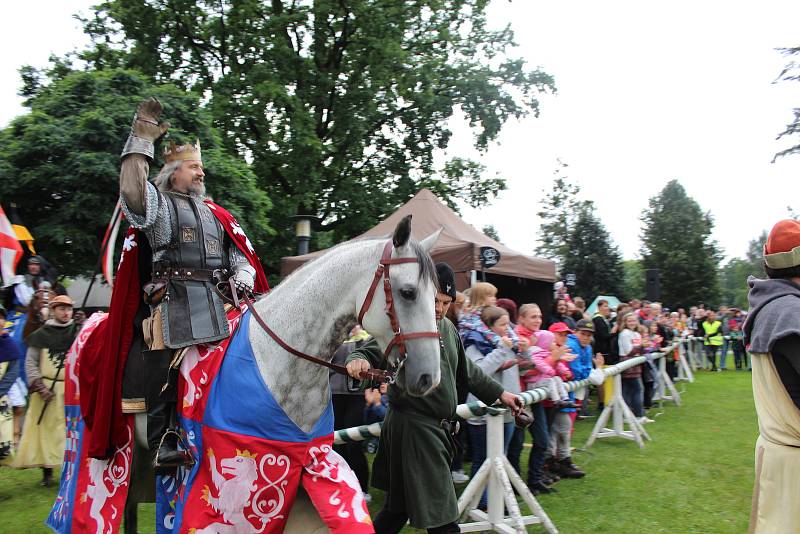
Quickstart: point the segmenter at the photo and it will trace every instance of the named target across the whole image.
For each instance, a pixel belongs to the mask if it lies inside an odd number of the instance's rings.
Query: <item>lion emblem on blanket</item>
[[[216,511],[221,513],[226,524],[220,523],[213,523],[200,530],[192,530],[196,534],[236,534],[250,532],[254,529],[245,516],[244,510],[250,503],[251,495],[257,488],[255,482],[259,476],[256,461],[256,455],[246,450],[242,451],[236,449],[236,456],[222,459],[219,463],[220,469],[218,469],[213,450],[209,448],[206,453],[210,464],[212,480],[216,490],[216,496],[207,484],[202,491],[202,498]],[[226,478],[225,475],[232,475],[232,478]]]

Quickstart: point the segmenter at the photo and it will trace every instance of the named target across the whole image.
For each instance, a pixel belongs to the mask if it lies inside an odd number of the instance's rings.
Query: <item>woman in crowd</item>
[[[480,319],[501,342],[496,346],[490,339],[477,329],[467,330],[464,334],[464,344],[466,355],[487,374],[501,384],[505,390],[514,393],[520,393],[518,358],[512,349],[513,345],[511,338],[507,336],[509,321],[508,313],[503,309],[496,306],[485,306],[481,309]],[[472,452],[472,477],[486,460],[486,425],[485,416],[469,418],[468,427]],[[509,411],[504,416],[504,455],[514,432],[514,419]],[[467,402],[478,401],[471,393],[467,398]],[[530,360],[530,352],[526,350],[522,359]],[[485,506],[485,494],[481,502]]]
[[[621,328],[618,338],[620,361],[624,361],[642,354],[642,337],[638,330],[639,322],[635,312],[629,312],[620,320]],[[621,378],[622,386],[622,395],[625,402],[630,408],[636,417],[641,419],[645,417],[643,402],[642,365],[637,365],[622,372]]]
[[[568,308],[567,301],[562,298],[557,298],[553,303],[550,317],[548,323],[548,327],[553,324],[560,322],[565,323],[570,329],[574,329],[576,323],[568,314]]]

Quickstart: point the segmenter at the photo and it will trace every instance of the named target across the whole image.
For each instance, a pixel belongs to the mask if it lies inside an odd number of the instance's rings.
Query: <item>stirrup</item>
[[[181,467],[192,468],[196,462],[188,449],[189,449],[179,432],[171,428],[169,428],[162,436],[157,449],[156,449],[153,461],[153,465],[155,469],[159,469]],[[182,461],[179,463],[173,463],[165,464],[159,463],[159,455],[165,439],[170,434],[174,434],[177,438],[177,445],[176,452],[181,453],[182,457]]]

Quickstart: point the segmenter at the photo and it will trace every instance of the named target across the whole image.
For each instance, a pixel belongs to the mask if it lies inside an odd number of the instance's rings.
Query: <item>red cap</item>
[[[553,333],[559,333],[563,332],[570,333],[574,332],[569,328],[567,324],[563,322],[558,322],[551,325],[547,330]]]
[[[775,269],[783,269],[800,265],[800,221],[789,219],[777,222],[770,232],[764,247],[764,258],[768,267]]]

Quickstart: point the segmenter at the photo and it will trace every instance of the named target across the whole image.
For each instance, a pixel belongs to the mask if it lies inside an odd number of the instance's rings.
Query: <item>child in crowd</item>
[[[484,307],[490,306],[494,307],[497,303],[497,288],[492,284],[484,282],[479,282],[472,286],[470,293],[470,308],[464,309],[458,324],[458,330],[463,342],[466,342],[467,333],[474,331],[484,337],[496,347],[500,347],[501,342],[501,338],[481,320],[481,314]],[[505,335],[511,339],[512,345],[512,349],[516,352],[520,351],[519,340],[513,329],[510,327],[506,329]],[[525,346],[520,349],[523,351],[528,348]]]
[[[747,361],[747,354],[745,350],[743,339],[743,333],[741,329],[741,324],[735,317],[729,320],[730,331],[729,333],[731,346],[734,354],[735,363],[735,367],[738,372],[744,369],[751,369]]]

